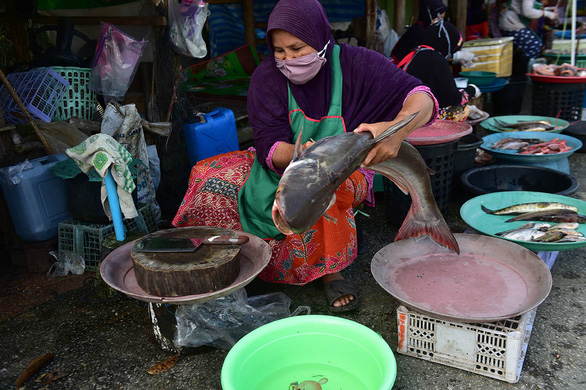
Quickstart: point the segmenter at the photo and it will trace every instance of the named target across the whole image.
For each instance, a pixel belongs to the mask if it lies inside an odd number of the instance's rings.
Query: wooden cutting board
[[[146,293],[157,296],[172,297],[203,294],[213,292],[225,288],[233,283],[240,273],[240,262],[239,257],[240,245],[201,245],[193,252],[184,253],[174,252],[170,253],[140,252],[131,251],[136,282]]]

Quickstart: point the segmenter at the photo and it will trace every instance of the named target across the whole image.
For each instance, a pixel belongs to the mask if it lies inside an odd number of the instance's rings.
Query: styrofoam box
[[[509,77],[512,73],[513,49],[513,37],[505,37],[503,38],[495,38],[481,39],[465,42],[462,49],[471,52],[476,56],[476,60],[473,62],[471,67],[462,67],[462,71],[487,71],[497,73],[497,77]]]
[[[472,324],[446,321],[412,311],[403,306],[399,306],[397,310],[398,334],[398,352],[407,355],[450,366],[515,384],[519,380],[536,312],[534,309],[520,316],[492,323]]]

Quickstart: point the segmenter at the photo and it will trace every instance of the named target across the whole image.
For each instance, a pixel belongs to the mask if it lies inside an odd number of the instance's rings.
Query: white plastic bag
[[[168,14],[171,40],[174,50],[183,55],[201,59],[207,55],[207,50],[205,42],[202,36],[202,29],[210,12],[206,3],[202,0],[181,0],[179,3],[178,0],[168,0]]]
[[[70,251],[52,251],[48,252],[57,260],[51,266],[46,275],[50,278],[62,276],[67,276],[70,272],[75,275],[82,275],[85,271],[85,261],[81,256]]]

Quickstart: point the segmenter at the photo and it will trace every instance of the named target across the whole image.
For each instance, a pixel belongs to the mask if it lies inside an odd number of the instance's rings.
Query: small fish
[[[569,213],[564,210],[554,210],[552,211],[545,211],[529,213],[522,214],[507,220],[504,222],[525,221],[534,221],[559,222],[573,222],[582,223],[586,222],[586,215],[577,214],[575,213]]]
[[[572,229],[574,230],[579,228],[579,223],[571,222],[569,223],[558,223],[553,225],[548,228],[550,229]]]
[[[582,236],[575,236],[567,235],[561,239],[556,242],[558,243],[577,242],[582,242],[586,241],[586,237]]]
[[[327,218],[327,210],[335,201],[335,191],[352,173],[358,169],[371,148],[378,142],[393,134],[412,120],[417,114],[413,114],[392,126],[375,139],[370,132],[349,132],[321,139],[306,149],[301,151],[301,133],[296,140],[293,159],[281,177],[275,196],[272,211],[274,225],[284,234],[297,234],[305,232],[313,226],[322,215]],[[403,142],[396,157],[368,168],[390,179],[406,194],[410,195],[412,203],[404,222],[395,237],[395,241],[410,237],[415,238],[427,235],[439,244],[459,253],[459,246],[443,217],[436,202],[431,188],[430,171],[419,152],[410,144]]]
[[[546,223],[539,223],[539,224],[535,222],[529,222],[517,228],[495,233],[495,235],[499,236],[503,236],[507,234],[512,233],[519,230],[526,229],[534,229],[544,231],[548,229],[551,225],[552,224]]]
[[[584,234],[574,229],[567,229],[561,228],[558,228],[554,229],[549,229],[546,231],[551,232],[558,231],[563,233],[567,236],[571,236],[582,237],[584,236]]]
[[[481,205],[482,210],[488,214],[497,215],[508,215],[521,214],[531,212],[543,211],[550,210],[566,210],[576,212],[577,214],[578,208],[573,206],[557,202],[533,202],[527,203],[518,204],[510,206],[496,210],[489,209],[483,205]]]
[[[560,230],[554,230],[552,231],[548,231],[538,237],[532,239],[532,241],[539,242],[554,242],[558,241],[566,236],[567,235]]]
[[[541,231],[537,229],[529,228],[524,229],[517,229],[511,232],[501,235],[502,238],[512,239],[516,240],[525,241],[532,241],[546,234],[546,232]]]
[[[494,118],[494,122],[497,126],[496,127],[503,131],[548,131],[556,129],[556,126],[554,126],[550,123],[546,121],[519,121],[515,123],[507,123]]]

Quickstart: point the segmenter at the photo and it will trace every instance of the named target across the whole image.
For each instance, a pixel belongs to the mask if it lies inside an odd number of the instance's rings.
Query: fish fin
[[[331,216],[327,213],[327,212],[323,214],[323,216],[325,219],[335,223],[337,223],[337,219]]]
[[[301,154],[302,150],[302,139],[303,127],[299,133],[294,146],[293,156],[292,161],[294,161],[298,159]]]
[[[372,140],[373,144],[379,142],[384,139],[394,134],[399,130],[408,124],[418,115],[420,111],[418,111],[409,115],[402,120],[394,124],[387,129]]]
[[[418,219],[412,205],[406,217],[395,238],[395,242],[407,238],[418,238],[423,236],[427,236],[440,245],[449,249],[459,254],[460,250],[459,245],[449,227],[441,215],[434,224],[425,224]]]
[[[434,175],[435,173],[436,172],[432,169],[428,167],[427,166],[427,170],[430,175]]]
[[[481,205],[481,209],[486,213],[490,214],[494,214],[495,211],[490,209],[489,209],[483,205]]]

